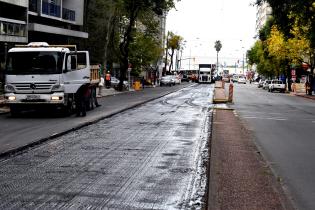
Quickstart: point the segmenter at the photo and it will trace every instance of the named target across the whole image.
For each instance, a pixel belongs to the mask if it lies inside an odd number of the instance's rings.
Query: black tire
[[[75,103],[74,98],[70,98],[72,97],[68,98],[67,105],[63,106],[61,110],[61,112],[62,116],[66,116],[65,117],[72,115],[75,111]]]
[[[21,109],[19,107],[14,105],[10,105],[10,113],[12,117],[16,117],[20,116],[21,113]]]

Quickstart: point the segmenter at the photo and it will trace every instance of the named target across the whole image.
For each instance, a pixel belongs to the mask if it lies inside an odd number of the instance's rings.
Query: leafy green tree
[[[176,50],[180,50],[181,47],[183,43],[183,38],[181,36],[177,35],[170,31],[167,43],[167,49],[169,49],[171,50],[170,57],[170,61],[169,70],[170,72],[173,67],[173,65],[174,55]]]
[[[312,75],[314,73],[315,61],[315,2],[312,0],[256,0],[256,4],[260,5],[259,4],[263,2],[267,2],[272,8],[272,16],[274,17],[275,23],[283,34],[286,39],[289,39],[295,36],[292,32],[292,29],[297,26],[304,29],[302,30],[304,34],[305,39],[309,41],[309,50],[310,62],[312,71]],[[289,63],[288,65],[287,71],[290,72]]]
[[[136,76],[139,76],[142,70],[150,68],[150,67],[152,63],[156,63],[160,56],[163,50],[160,45],[159,40],[152,36],[148,36],[144,33],[140,32],[137,32],[135,36],[133,41],[130,46],[130,62],[132,63],[133,67],[132,71],[131,73]]]
[[[113,32],[115,24],[113,24],[115,20],[115,16],[117,15],[117,3],[112,0],[99,0],[89,1],[89,0],[85,2],[86,11],[86,29],[89,33],[89,37],[87,40],[85,48],[89,50],[91,55],[91,63],[102,63],[105,67],[108,59],[113,60],[108,57],[113,56],[107,53],[112,50],[108,48],[111,41],[111,35]]]
[[[124,24],[122,27],[122,35],[120,45],[119,43],[121,66],[121,70],[119,87],[122,91],[123,81],[125,78],[129,62],[130,50],[130,45],[133,41],[134,35],[136,28],[136,24],[142,14],[146,14],[146,12],[152,12],[157,15],[164,15],[162,14],[175,6],[174,0],[120,0],[120,9],[122,13],[122,21]]]

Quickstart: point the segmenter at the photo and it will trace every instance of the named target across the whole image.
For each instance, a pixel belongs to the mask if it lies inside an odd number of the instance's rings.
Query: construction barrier
[[[140,81],[136,81],[136,83],[135,81],[133,86],[135,87],[133,87],[135,91],[136,90],[137,91],[141,89],[141,86]]]
[[[232,103],[233,101],[233,89],[234,87],[232,83],[229,85],[229,91],[228,102]]]
[[[303,83],[293,83],[291,87],[293,91],[293,92],[298,93],[306,93],[306,91],[305,84]]]

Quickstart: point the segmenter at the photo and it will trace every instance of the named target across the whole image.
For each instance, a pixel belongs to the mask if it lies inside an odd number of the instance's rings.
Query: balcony
[[[42,12],[43,14],[51,16],[60,18],[61,16],[61,9],[60,5],[55,5],[57,4],[46,2],[48,1],[43,1],[42,4]]]
[[[65,20],[75,21],[75,11],[69,9],[63,8],[62,11],[62,18]]]
[[[24,24],[12,23],[0,20],[0,35],[11,36],[22,37],[26,37],[26,25]]]

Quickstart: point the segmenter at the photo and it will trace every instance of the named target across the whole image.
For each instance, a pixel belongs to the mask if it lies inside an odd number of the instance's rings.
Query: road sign
[[[292,68],[291,73],[292,77],[296,75],[296,71],[293,69]]]
[[[132,68],[128,68],[128,72],[131,72]]]

